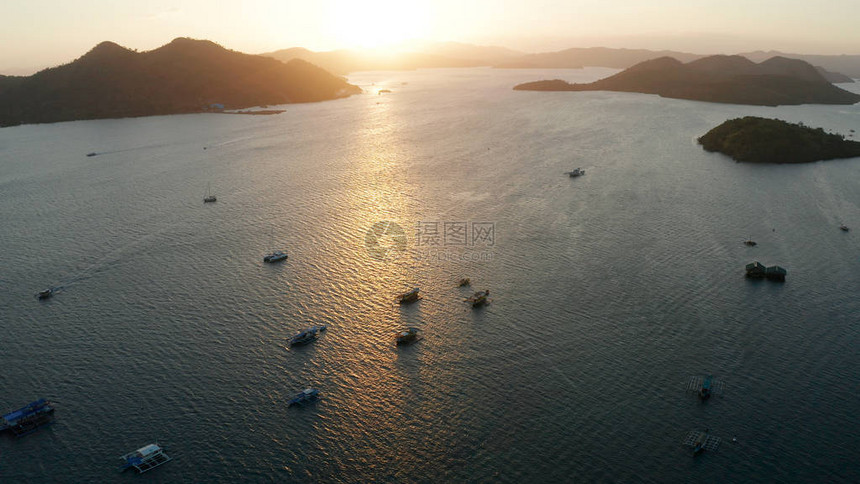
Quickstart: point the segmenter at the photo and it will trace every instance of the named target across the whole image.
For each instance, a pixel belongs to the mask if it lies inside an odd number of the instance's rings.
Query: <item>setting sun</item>
[[[413,1],[407,2],[392,0],[377,0],[365,2],[356,2],[348,1],[334,2],[329,6],[328,25],[329,34],[340,45],[351,48],[373,48],[397,43],[410,39],[421,38],[428,30],[431,12],[430,3],[426,1]]]

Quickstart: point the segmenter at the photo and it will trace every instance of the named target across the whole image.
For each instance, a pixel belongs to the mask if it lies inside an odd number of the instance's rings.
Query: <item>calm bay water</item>
[[[393,482],[640,482],[857,482],[856,441],[859,433],[860,317],[860,160],[840,160],[796,166],[748,166],[702,150],[694,139],[726,119],[747,115],[774,117],[840,132],[860,131],[860,106],[753,107],[702,103],[623,93],[529,93],[510,90],[517,82],[558,77],[573,81],[593,80],[614,71],[462,69],[363,73],[351,77],[367,94],[333,102],[289,106],[278,116],[187,115],[26,126],[0,129],[0,407],[11,409],[43,396],[57,401],[57,423],[19,440],[0,438],[0,481],[130,482],[138,477],[117,473],[118,456],[157,439],[177,459],[142,478],[162,482]],[[367,250],[367,231],[379,221],[393,221],[406,232],[406,250],[395,245],[382,260]],[[703,404],[684,392],[689,376],[713,372],[727,382],[725,394]],[[681,443],[688,431],[707,427],[724,441],[718,451],[694,459]],[[444,233],[445,221],[457,227],[493,229],[492,236],[429,246],[432,227]],[[785,284],[744,280],[742,267],[752,260],[789,269]],[[461,276],[492,292],[493,304],[474,312],[462,300],[470,291],[454,287]],[[311,324],[328,324],[329,331],[309,347],[288,349],[286,338]],[[303,409],[286,409],[285,401],[308,385],[321,389],[322,400]],[[406,325],[423,329],[424,341],[396,350],[392,334]],[[396,306],[393,295],[418,285],[426,297],[412,306]],[[289,261],[265,266],[260,258],[275,248],[289,251]],[[32,294],[49,286],[63,286],[53,299],[38,303]],[[563,172],[583,166],[587,176],[571,180]],[[219,202],[201,203],[209,182]]]

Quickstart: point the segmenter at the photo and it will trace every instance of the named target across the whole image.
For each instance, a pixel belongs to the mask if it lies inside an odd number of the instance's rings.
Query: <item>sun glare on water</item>
[[[426,34],[429,26],[430,6],[429,1],[413,0],[372,0],[363,2],[346,0],[331,3],[327,17],[329,34],[340,46],[348,48],[375,48],[398,43],[406,40],[420,38]]]

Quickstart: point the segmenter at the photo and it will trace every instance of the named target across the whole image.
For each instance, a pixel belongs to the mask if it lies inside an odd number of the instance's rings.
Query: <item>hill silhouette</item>
[[[343,97],[360,92],[358,88],[312,64],[299,60],[284,63],[268,58],[231,51],[209,41],[179,38],[153,51],[138,53],[111,42],[102,42],[80,58],[68,64],[44,70],[28,77],[0,77],[0,127],[21,124],[200,112],[217,103],[229,109],[263,105],[321,101]]]
[[[799,163],[841,158],[860,157],[860,142],[846,140],[842,135],[827,133],[821,128],[812,128],[779,120],[750,116],[729,120],[714,128],[697,140],[705,150],[725,154],[740,162],[775,163]]]
[[[774,57],[758,64],[744,57],[719,55],[702,58],[685,64],[671,57],[664,57],[639,63],[615,75],[587,84],[571,84],[560,80],[529,82],[515,86],[514,90],[560,91],[617,91],[656,94],[664,97],[712,102],[770,106],[808,104],[853,104],[860,101],[860,96],[836,87],[826,80],[816,68],[804,61],[779,57]]]

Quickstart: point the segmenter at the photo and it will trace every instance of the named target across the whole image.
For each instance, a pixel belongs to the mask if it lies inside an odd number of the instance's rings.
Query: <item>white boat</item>
[[[153,443],[145,446],[130,453],[124,455],[120,458],[124,463],[120,469],[122,472],[132,467],[140,473],[146,472],[171,460],[171,459],[157,443]]]
[[[216,202],[217,200],[216,196],[211,194],[211,184],[207,184],[207,195],[206,195],[203,200],[205,204],[206,203]]]

